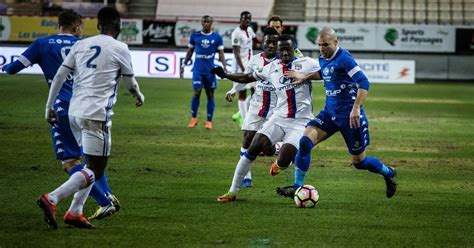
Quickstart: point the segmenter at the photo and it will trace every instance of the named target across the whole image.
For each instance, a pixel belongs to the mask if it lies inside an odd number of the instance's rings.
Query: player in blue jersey
[[[37,63],[40,66],[43,72],[48,85],[50,85],[58,69],[73,45],[78,41],[82,31],[82,23],[81,16],[72,10],[65,10],[59,14],[58,18],[59,30],[59,34],[53,35],[38,39],[32,43],[24,53],[15,61],[9,64],[5,65],[2,69],[9,74],[15,74],[27,67]],[[69,104],[72,94],[72,75],[69,75],[60,91],[58,96],[55,101],[54,107],[59,116],[59,122],[51,126],[53,145],[56,156],[56,158],[62,162],[64,170],[70,175],[82,169],[83,165],[81,161],[82,152],[73,135],[70,128],[68,116]],[[91,195],[99,205],[98,209],[92,217],[101,218],[108,216],[118,210],[120,206],[118,200],[112,193],[108,184],[105,175],[91,191]]]
[[[192,117],[188,125],[189,128],[194,128],[197,124],[198,120],[197,115],[200,102],[200,97],[202,89],[204,86],[207,97],[207,120],[204,125],[208,129],[212,129],[212,121],[215,105],[214,96],[214,92],[217,87],[217,81],[215,75],[210,73],[210,70],[215,67],[214,60],[216,51],[219,53],[219,59],[225,69],[226,67],[223,42],[222,38],[219,34],[212,31],[213,18],[207,15],[204,15],[201,20],[202,30],[191,34],[189,41],[189,48],[184,59],[183,63],[180,68],[180,78],[183,78],[184,68],[190,60],[195,51],[195,59],[193,69],[192,85],[194,90],[191,105],[191,113]]]
[[[396,171],[392,168],[385,165],[378,158],[366,156],[365,149],[370,142],[367,117],[363,109],[362,104],[367,96],[370,84],[367,78],[349,52],[339,47],[336,34],[333,29],[325,28],[319,34],[317,40],[320,52],[320,70],[309,74],[303,74],[292,71],[288,72],[286,76],[295,79],[294,83],[303,82],[308,79],[317,80],[323,79],[326,92],[326,101],[324,109],[312,120],[308,124],[300,143],[298,151],[295,157],[295,182],[293,186],[277,188],[277,193],[284,196],[293,197],[295,190],[304,184],[306,173],[310,165],[312,148],[317,144],[325,140],[337,132],[341,133],[346,143],[348,150],[352,157],[352,165],[356,168],[383,175],[386,185],[386,198],[390,198],[396,193]],[[277,171],[286,168],[273,168]]]

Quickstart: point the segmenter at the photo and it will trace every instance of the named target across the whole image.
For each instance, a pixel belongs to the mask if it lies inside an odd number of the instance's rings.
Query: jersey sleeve
[[[267,81],[271,82],[270,77],[270,72],[271,72],[273,67],[273,63],[270,63],[263,67],[261,70],[255,71],[252,73],[253,77],[257,80],[263,81]]]
[[[188,47],[189,48],[194,48],[195,46],[195,35],[196,34],[192,33],[189,40]]]
[[[74,70],[75,64],[75,59],[77,47],[78,43],[76,41],[76,44],[72,46],[72,47],[68,54],[64,60],[62,64],[62,66],[66,67],[71,70]]]
[[[124,76],[133,76],[134,74],[133,67],[132,67],[130,51],[129,52],[128,46],[125,45],[121,50],[121,51],[118,55],[118,61],[120,65],[121,69],[121,74]]]
[[[244,72],[245,74],[252,73],[257,70],[257,67],[255,62],[256,62],[255,56],[252,56],[246,67]]]
[[[342,65],[347,74],[352,78],[354,74],[362,70],[350,54],[346,53],[345,52]]]
[[[222,36],[220,35],[218,35],[217,44],[217,50],[224,50],[224,46]]]
[[[40,62],[41,58],[41,53],[42,45],[41,47],[41,42],[38,38],[38,40],[35,40],[19,58],[19,61],[26,67]]]
[[[320,67],[319,62],[311,58],[308,58],[308,63],[307,72],[315,72],[320,71],[321,68]]]
[[[239,48],[242,44],[242,40],[240,36],[240,33],[242,32],[238,32],[238,29],[236,29],[232,32],[231,36],[232,44],[232,46],[239,46]]]

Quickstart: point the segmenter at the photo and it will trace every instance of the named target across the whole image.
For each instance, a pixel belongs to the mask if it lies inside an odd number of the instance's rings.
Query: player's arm
[[[121,69],[120,70],[122,74],[127,90],[131,93],[134,98],[136,98],[136,107],[139,107],[143,105],[145,98],[143,94],[141,93],[139,85],[134,76],[134,72],[132,66],[130,52],[127,46],[126,48],[122,48],[122,51],[117,52],[118,56],[118,60],[120,64]]]
[[[314,72],[307,73],[303,73],[291,70],[284,73],[284,75],[285,77],[294,79],[292,83],[295,84],[301,83],[310,80],[321,80],[322,78],[320,72],[320,70],[318,70]]]
[[[191,58],[193,53],[194,53],[194,47],[189,47],[182,64],[180,67],[180,78],[183,79],[184,73],[184,68],[189,62]]]
[[[237,64],[241,70],[242,71],[244,71],[245,68],[244,67],[242,60],[240,56],[240,46],[235,46],[234,44],[233,48],[233,52],[235,59],[237,63]]]
[[[354,81],[359,86],[358,89],[357,96],[350,114],[350,128],[360,128],[360,114],[361,116],[360,110],[362,105],[368,94],[368,91],[370,87],[370,83],[368,79],[361,69],[355,61],[351,56],[350,56],[345,59],[344,68],[347,73]]]
[[[236,73],[230,74],[226,73],[222,67],[219,66],[212,69],[211,68],[211,73],[217,75],[222,78],[226,78],[235,82],[237,82],[243,84],[251,83],[257,80],[253,75],[252,73]]]
[[[219,61],[222,63],[224,71],[228,72],[227,71],[227,70],[225,58],[224,50],[223,48],[219,50]]]
[[[26,68],[31,65],[38,62],[40,56],[41,46],[39,40],[36,40],[28,47],[26,51],[21,54],[18,59],[2,67],[0,67],[0,69],[10,75],[15,74]]]

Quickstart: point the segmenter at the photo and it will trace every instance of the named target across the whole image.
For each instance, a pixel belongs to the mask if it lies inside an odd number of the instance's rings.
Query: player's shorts
[[[199,73],[195,72],[194,74],[193,72],[192,83],[193,89],[202,89],[203,87],[206,89],[216,89],[217,87],[217,82],[216,77],[215,75],[210,73],[206,74]]]
[[[322,110],[316,117],[307,124],[307,126],[314,126],[320,128],[328,134],[328,138],[338,131],[341,133],[345,141],[347,147],[350,154],[354,155],[358,155],[364,152],[366,147],[370,144],[370,139],[368,126],[369,122],[364,112],[361,110],[361,126],[357,129],[350,128],[350,118],[337,118],[332,116],[328,113]]]
[[[111,145],[111,128],[112,124],[111,120],[106,121],[100,121],[81,118],[73,116],[70,116],[69,118],[71,125],[72,130],[78,144],[82,146],[84,154],[96,156],[101,156],[105,157],[110,155]]]
[[[51,131],[53,146],[55,153],[57,159],[62,161],[79,158],[83,155],[80,147],[77,142],[71,130],[68,114],[69,102],[57,99],[53,107],[58,115],[58,123],[51,125]]]
[[[272,115],[269,120],[264,123],[262,127],[257,133],[260,133],[268,137],[272,144],[281,141],[285,144],[290,144],[294,146],[298,149],[299,147],[299,142],[304,133],[306,123],[308,122],[308,119],[298,119],[284,118],[274,115]]]
[[[256,131],[260,130],[263,125],[263,124],[272,114],[271,108],[267,114],[267,118],[262,117],[258,115],[260,111],[260,108],[251,104],[250,105],[248,111],[244,120],[243,125],[241,130],[244,131]]]

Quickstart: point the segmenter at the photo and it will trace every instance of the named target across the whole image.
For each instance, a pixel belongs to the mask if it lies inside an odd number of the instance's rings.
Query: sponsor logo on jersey
[[[302,65],[300,64],[295,64],[295,70],[301,70],[302,69]]]

